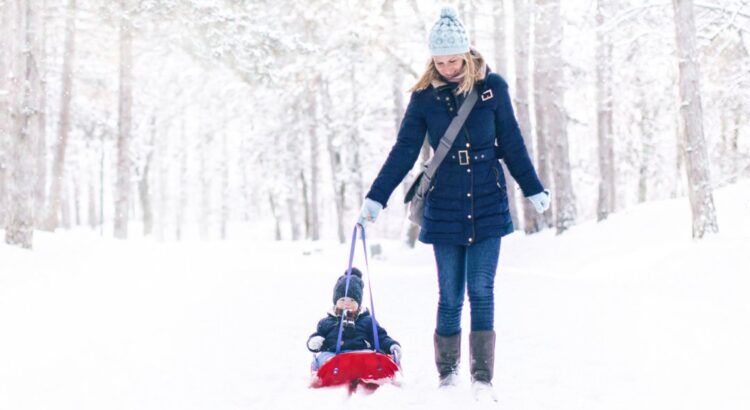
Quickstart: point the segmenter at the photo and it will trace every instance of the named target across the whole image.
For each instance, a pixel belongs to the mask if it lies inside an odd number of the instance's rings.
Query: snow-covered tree
[[[37,63],[36,54],[39,50],[37,41],[40,24],[40,5],[38,0],[26,0],[17,2],[15,21],[16,36],[13,37],[17,43],[13,48],[15,64],[12,87],[11,120],[12,125],[9,151],[8,198],[5,239],[6,243],[31,249],[33,243],[34,221],[33,195],[34,191],[34,170],[36,163],[34,150],[38,129],[37,122],[39,113],[38,109],[40,86],[40,68]]]
[[[703,128],[703,115],[700,91],[700,69],[697,53],[695,29],[694,8],[692,0],[673,0],[677,46],[677,54],[679,69],[680,112],[684,126],[686,168],[688,177],[689,189],[689,195],[692,212],[694,238],[702,238],[705,234],[718,232],[718,225],[714,206],[707,151]]]
[[[65,161],[71,125],[71,106],[73,94],[73,68],[75,51],[76,13],[76,0],[69,0],[66,10],[64,51],[63,55],[62,78],[62,87],[60,105],[60,111],[58,127],[58,136],[56,141],[52,166],[51,185],[49,193],[49,206],[43,226],[46,230],[54,231],[58,227],[64,180]]]
[[[516,115],[529,154],[533,159],[536,155],[530,110],[531,84],[529,77],[530,73],[529,67],[531,46],[530,41],[530,4],[525,0],[514,0],[514,28],[515,32],[514,39],[515,67],[515,88],[514,103]],[[523,228],[526,233],[532,233],[540,231],[544,226],[542,217],[538,215],[530,201],[523,200]],[[539,151],[546,152],[546,147],[539,146]],[[512,187],[512,178],[506,178]],[[538,110],[542,108],[539,100]],[[509,196],[509,201],[515,197]],[[508,192],[515,192],[513,188]]]
[[[554,185],[555,202],[554,200],[555,225],[557,233],[562,233],[575,223],[577,214],[572,182],[568,145],[567,114],[564,108],[564,74],[560,40],[563,36],[562,19],[559,0],[537,0],[537,19],[535,23],[539,51],[535,69],[540,73],[535,86],[540,89],[541,99],[537,101],[538,107],[542,110],[544,133],[550,140],[544,142],[550,150]]]
[[[596,39],[596,56],[597,134],[600,180],[597,207],[597,220],[606,219],[609,214],[615,210],[615,162],[612,129],[613,110],[612,73],[612,40],[605,28],[606,20],[612,17],[612,2],[604,0],[598,0],[596,4],[596,18],[597,22]]]

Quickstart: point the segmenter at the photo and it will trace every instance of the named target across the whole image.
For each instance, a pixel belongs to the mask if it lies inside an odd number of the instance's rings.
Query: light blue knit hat
[[[450,6],[442,8],[439,20],[433,26],[429,35],[429,49],[432,56],[437,56],[459,54],[469,52],[469,41],[464,26],[458,18],[456,11]]]

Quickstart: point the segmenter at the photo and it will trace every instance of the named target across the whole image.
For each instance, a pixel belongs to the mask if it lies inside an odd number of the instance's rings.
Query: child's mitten
[[[322,336],[314,336],[309,339],[307,344],[309,349],[312,351],[319,351],[322,346],[324,341],[324,337]]]

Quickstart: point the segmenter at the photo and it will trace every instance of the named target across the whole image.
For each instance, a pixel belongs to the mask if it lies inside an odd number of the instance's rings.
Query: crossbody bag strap
[[[478,93],[474,87],[458,110],[457,116],[453,118],[440,142],[421,179],[419,189],[417,194],[421,196],[426,192],[430,185],[431,181],[439,166],[447,155],[451,148],[459,131],[463,125],[478,98]]]

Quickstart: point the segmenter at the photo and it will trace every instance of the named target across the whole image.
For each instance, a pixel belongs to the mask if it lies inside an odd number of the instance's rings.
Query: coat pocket
[[[505,176],[501,175],[501,171],[498,166],[493,166],[492,168],[495,174],[495,178],[496,184],[499,189],[504,190],[505,188],[504,181],[504,177]]]

